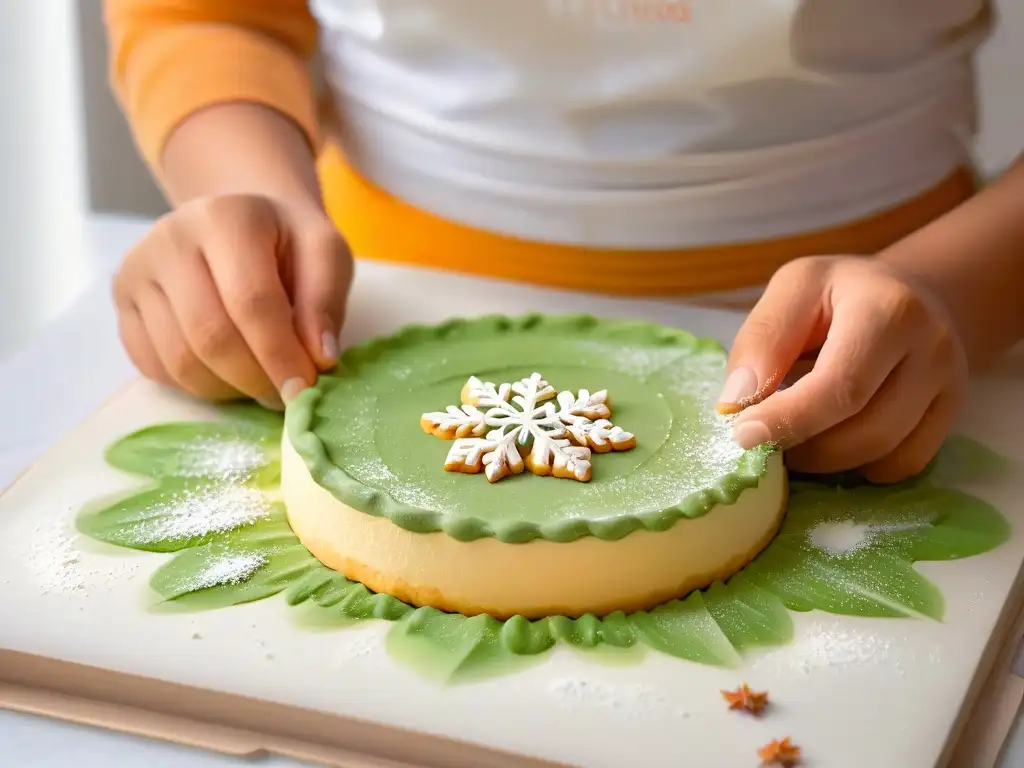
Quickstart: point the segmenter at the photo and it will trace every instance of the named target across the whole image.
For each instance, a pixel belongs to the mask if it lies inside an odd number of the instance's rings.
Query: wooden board
[[[294,627],[283,601],[273,599],[207,614],[154,616],[142,610],[146,579],[166,556],[105,548],[75,538],[69,526],[75,511],[91,499],[133,486],[136,481],[106,467],[101,456],[107,444],[131,430],[161,421],[210,417],[210,410],[141,381],[116,397],[77,432],[55,447],[0,499],[0,701],[13,708],[53,714],[241,754],[267,750],[339,766],[467,766],[565,764],[592,766],[756,765],[755,747],[773,738],[792,734],[814,764],[826,766],[898,765],[913,768],[951,763],[957,742],[984,744],[993,757],[1003,736],[971,729],[968,716],[975,705],[1008,713],[1020,695],[1006,669],[1019,635],[1019,576],[1024,558],[1024,476],[997,487],[969,489],[999,507],[1015,526],[1010,542],[974,559],[917,565],[944,593],[948,607],[945,622],[848,618],[815,613],[794,615],[798,635],[791,645],[755,655],[738,671],[701,666],[652,653],[635,666],[599,665],[586,655],[558,649],[542,664],[509,677],[440,689],[392,662],[384,650],[382,622],[319,634]],[[458,280],[438,278],[361,289],[350,320],[349,339],[377,334],[413,320],[432,321],[450,314]],[[1024,463],[1019,427],[1024,421],[1024,358],[1017,356],[993,376],[977,383],[961,431]],[[606,303],[556,294],[534,294],[533,308],[653,317],[727,340],[739,318],[663,304]],[[772,717],[754,721],[726,712],[717,692],[743,680],[770,691],[779,705]],[[523,310],[516,292],[463,302],[461,314]],[[982,767],[977,746],[951,764]],[[985,679],[1000,696],[978,703]],[[378,301],[384,295],[395,310],[382,319]]]

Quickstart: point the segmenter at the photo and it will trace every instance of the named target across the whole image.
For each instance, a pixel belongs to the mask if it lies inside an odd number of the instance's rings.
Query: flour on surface
[[[146,518],[126,525],[124,533],[140,544],[146,544],[200,537],[210,534],[227,532],[256,522],[267,517],[271,509],[270,501],[263,493],[255,489],[237,485],[224,485],[179,493],[174,497],[152,506]]]
[[[790,645],[767,653],[754,664],[754,669],[762,665],[776,665],[782,674],[797,672],[808,675],[817,670],[854,666],[859,667],[890,663],[891,641],[872,633],[853,629],[837,621],[832,623],[814,622]],[[897,663],[894,667],[899,675],[905,674]]]
[[[661,369],[690,356],[690,351],[673,346],[661,347],[625,347],[615,344],[597,341],[581,341],[576,344],[582,350],[596,353],[613,370],[641,378],[649,376]]]
[[[617,686],[579,678],[563,678],[552,681],[549,691],[563,704],[569,706],[583,706],[620,712],[629,717],[644,717],[659,713],[673,715],[684,719],[688,717],[688,713],[675,707],[671,701],[652,686],[636,684]]]
[[[35,525],[28,538],[25,560],[43,595],[58,594],[72,594],[87,595],[89,589],[99,586],[109,589],[119,582],[132,577],[141,565],[137,562],[130,562],[123,559],[110,559],[103,568],[83,562],[83,556],[75,547],[74,540],[76,535],[68,518],[62,516],[56,519]]]
[[[360,659],[365,659],[378,653],[384,648],[384,644],[378,636],[376,634],[355,638],[343,645],[340,649],[338,655],[339,660],[343,663],[348,663]]]
[[[248,580],[262,567],[266,564],[268,558],[262,553],[246,553],[242,554],[228,554],[221,558],[209,563],[189,580],[184,590],[190,592],[218,586],[239,584]]]
[[[904,523],[858,523],[852,520],[822,522],[809,531],[808,535],[813,545],[834,556],[848,556],[868,546],[881,534],[919,529],[930,525],[930,521],[920,521]]]
[[[248,480],[260,469],[268,465],[271,459],[263,448],[252,442],[236,438],[222,438],[212,437],[199,439],[189,443],[183,452],[176,474],[181,477],[207,477],[227,482]]]

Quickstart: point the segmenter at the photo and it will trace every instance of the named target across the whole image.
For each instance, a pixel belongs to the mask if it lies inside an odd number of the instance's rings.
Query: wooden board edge
[[[943,768],[994,768],[1024,699],[1024,681],[1013,672],[1012,665],[1024,635],[1024,568],[1018,574],[1011,589],[1012,598],[1008,601],[978,665],[978,669],[937,765]]]
[[[237,756],[271,753],[304,761],[347,768],[571,768],[566,764],[534,758],[444,736],[352,718],[316,710],[150,678],[0,648],[0,708],[46,716]]]
[[[22,713],[53,718],[73,723],[176,744],[180,746],[244,758],[255,758],[270,753],[308,763],[320,764],[332,768],[415,768],[409,764],[379,760],[345,750],[332,750],[283,739],[274,739],[249,731],[212,725],[183,718],[151,712],[112,703],[92,700],[49,691],[0,683],[0,707]]]

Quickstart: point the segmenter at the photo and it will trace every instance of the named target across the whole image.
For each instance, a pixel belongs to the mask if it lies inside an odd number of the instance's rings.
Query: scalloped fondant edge
[[[506,543],[524,543],[539,539],[565,544],[587,536],[614,541],[638,530],[665,531],[679,520],[703,516],[716,506],[732,504],[744,490],[757,487],[766,470],[767,457],[777,449],[767,444],[744,452],[736,471],[721,476],[715,484],[689,495],[677,504],[655,512],[620,516],[611,521],[563,520],[546,525],[517,521],[496,527],[479,518],[458,516],[422,509],[398,501],[384,491],[368,487],[330,462],[325,445],[311,428],[316,409],[333,377],[325,375],[286,405],[284,432],[315,481],[343,503],[366,514],[387,518],[403,529],[418,533],[443,533],[461,542],[491,537]],[[705,351],[725,352],[720,342],[648,321],[607,319],[587,314],[548,315],[535,313],[520,316],[488,315],[475,318],[454,318],[438,325],[410,324],[392,334],[373,338],[348,348],[340,358],[339,367],[376,359],[382,352],[427,340],[446,339],[461,333],[479,336],[536,330],[585,332],[601,329],[603,339],[627,338],[642,339],[644,343],[678,347],[694,353]]]

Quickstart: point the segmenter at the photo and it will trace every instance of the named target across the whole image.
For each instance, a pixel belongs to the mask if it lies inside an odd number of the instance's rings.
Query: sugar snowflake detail
[[[420,423],[425,432],[454,442],[443,465],[446,470],[474,474],[482,472],[491,483],[527,470],[535,474],[588,482],[591,478],[591,454],[630,450],[636,446],[636,436],[612,424],[607,391],[557,391],[537,372],[528,377],[512,383],[493,384],[471,376],[461,391],[461,406],[449,406],[443,411],[422,414]]]

